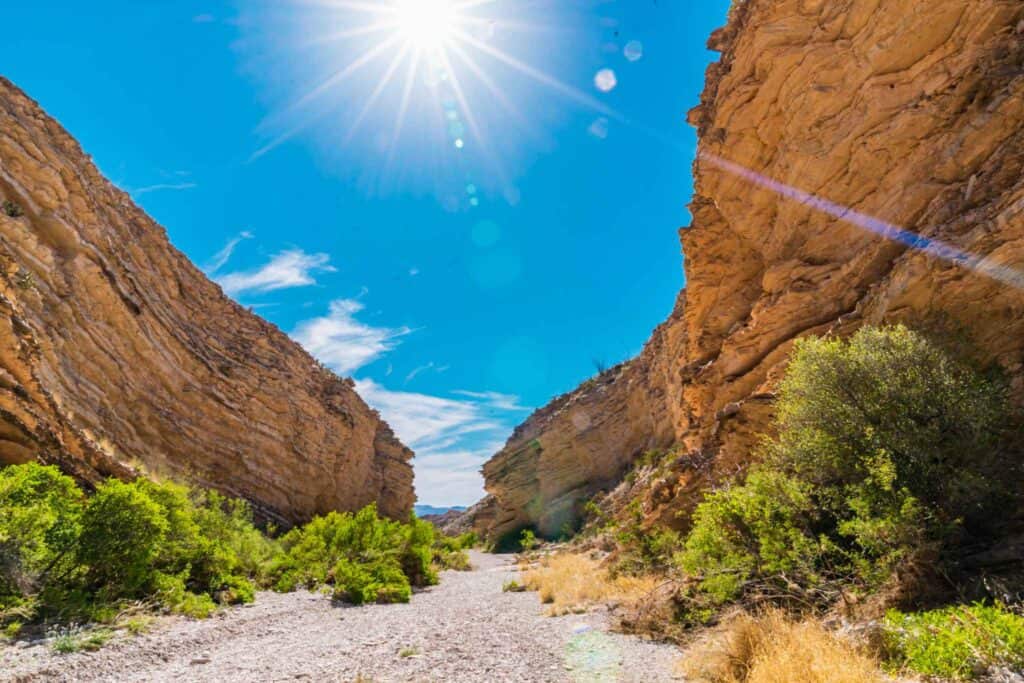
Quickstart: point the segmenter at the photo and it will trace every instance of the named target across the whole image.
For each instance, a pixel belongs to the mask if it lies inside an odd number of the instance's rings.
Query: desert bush
[[[675,561],[687,574],[700,578],[699,588],[716,604],[722,604],[737,597],[751,577],[780,573],[807,586],[817,581],[817,561],[822,555],[821,542],[808,532],[816,518],[816,510],[806,484],[777,471],[757,469],[750,474],[743,485],[732,486],[710,494],[695,512],[692,529]]]
[[[745,481],[710,494],[698,507],[677,564],[698,582],[698,591],[714,606],[738,598],[748,588],[780,590],[789,595],[813,593],[829,582],[872,590],[886,580],[899,565],[950,547],[966,533],[984,534],[996,508],[1010,497],[1016,477],[1005,454],[1013,447],[1005,384],[904,326],[860,329],[850,340],[809,338],[798,342],[777,401],[777,438],[765,443],[764,463],[750,470]]]
[[[612,574],[597,561],[582,555],[567,553],[544,558],[538,566],[523,573],[522,579],[526,590],[537,591],[542,603],[550,605],[549,614],[558,615],[585,610],[595,605],[612,602],[623,603],[637,600],[656,588],[659,579],[652,576],[642,577]]]
[[[65,575],[74,569],[73,550],[79,534],[84,498],[73,482],[54,467],[33,463],[0,469],[0,617],[9,611],[12,617],[26,618],[25,610],[18,611],[54,577]]]
[[[280,590],[331,585],[336,597],[356,603],[409,601],[412,587],[436,584],[438,552],[449,567],[468,566],[464,548],[476,541],[471,535],[440,541],[431,524],[412,518],[408,524],[381,518],[372,505],[354,514],[331,513],[276,539],[254,527],[250,506],[213,492],[168,482],[108,480],[87,497],[56,468],[32,464],[0,468],[0,627],[19,630],[24,623],[116,622],[125,607],[142,603],[194,617],[206,617],[220,605],[253,602],[257,586],[274,586]]]
[[[161,506],[135,485],[111,479],[99,487],[94,495],[89,499],[82,517],[82,529],[76,543],[76,559],[84,573],[84,587],[104,600],[138,597],[156,578],[155,562],[170,525]]]
[[[758,616],[744,614],[738,615],[718,629],[704,647],[692,649],[696,653],[685,661],[682,668],[690,680],[701,683],[868,683],[883,683],[886,679],[877,661],[825,629],[815,621],[796,622],[777,610]]]
[[[404,602],[409,600],[412,586],[432,585],[437,582],[437,574],[432,565],[435,534],[432,524],[413,518],[405,524],[379,517],[375,505],[370,505],[355,514],[332,512],[286,534],[281,540],[286,553],[276,561],[271,573],[276,576],[276,589],[291,590],[298,586],[332,585],[336,598],[360,604],[364,602]]]
[[[674,555],[678,550],[682,540],[677,531],[662,526],[645,524],[640,500],[636,499],[627,506],[621,519],[608,521],[605,526],[605,530],[610,533],[614,539],[617,550],[613,569],[619,573],[638,575],[665,572],[672,564]]]
[[[0,207],[5,215],[11,218],[18,218],[24,215],[22,208],[17,204],[9,200],[5,200]]]
[[[116,618],[121,603],[138,600],[151,600],[171,610],[197,616],[209,615],[217,603],[251,602],[265,565],[277,552],[276,543],[254,528],[247,504],[171,483],[107,481],[90,497],[84,496],[71,479],[54,468],[33,464],[0,468],[0,623],[77,619],[106,622]]]
[[[969,680],[984,674],[990,667],[1003,666],[1019,669],[1024,667],[1024,617],[1009,611],[1001,605],[961,605],[925,612],[908,614],[891,610],[884,619],[884,637],[887,653],[895,667],[907,669],[922,674],[957,680]]]

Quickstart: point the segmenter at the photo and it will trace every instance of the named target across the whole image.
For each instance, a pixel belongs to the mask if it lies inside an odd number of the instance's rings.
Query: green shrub
[[[52,648],[54,652],[61,654],[68,654],[81,651],[94,651],[103,647],[113,636],[113,632],[108,629],[87,629],[74,624],[54,631],[49,634],[52,639]]]
[[[871,589],[887,579],[897,566],[929,550],[949,548],[963,531],[984,535],[995,510],[1012,495],[1017,477],[1006,454],[1014,447],[1005,385],[904,326],[862,329],[849,340],[811,338],[798,341],[777,402],[778,437],[765,445],[764,464],[752,469],[744,482],[708,495],[696,510],[691,531],[675,561],[698,582],[698,590],[714,604],[736,599],[750,583],[773,583],[790,594],[811,591],[828,582],[850,582]]]
[[[524,529],[521,533],[519,541],[519,546],[522,551],[528,552],[536,548],[539,544],[539,542],[531,529]]]
[[[413,518],[405,524],[379,517],[375,505],[370,505],[354,514],[333,512],[287,534],[281,540],[286,553],[275,562],[272,571],[276,590],[291,590],[299,586],[333,585],[336,598],[359,604],[366,602],[404,602],[409,600],[412,586],[430,585],[437,582],[437,574],[432,565],[435,531],[431,523]]]
[[[293,530],[277,541],[255,528],[249,506],[216,493],[165,482],[108,480],[87,499],[70,479],[52,467],[32,464],[0,468],[0,626],[20,629],[21,623],[45,621],[63,623],[71,619],[100,623],[113,623],[129,601],[153,601],[172,611],[195,617],[206,617],[221,605],[253,602],[257,586],[273,586],[280,591],[331,584],[337,597],[355,602],[408,602],[413,587],[437,583],[436,556],[451,567],[469,563],[463,548],[476,541],[472,535],[441,541],[429,523],[414,519],[406,523],[380,518],[373,504],[354,514],[331,513]],[[65,644],[70,648],[78,636],[68,632]]]
[[[163,508],[136,485],[110,479],[98,488],[95,494],[89,499],[82,517],[82,528],[76,545],[77,559],[85,573],[85,586],[106,600],[141,597],[156,578],[155,563],[170,526]]]
[[[462,550],[452,551],[434,549],[434,561],[435,565],[443,569],[459,571],[470,571],[472,567],[468,553]]]
[[[341,559],[333,569],[334,598],[358,605],[377,602],[384,603],[408,602],[411,596],[411,588],[408,578],[397,564],[383,561],[368,563],[358,563],[348,559]]]
[[[989,606],[978,604],[971,606],[961,605],[912,615],[890,610],[884,621],[884,636],[887,653],[896,667],[909,669],[922,674],[950,679],[963,680],[974,678],[992,666],[1024,667],[1024,618],[1008,611],[1001,605]]]
[[[15,203],[9,200],[5,200],[0,207],[5,215],[11,218],[18,218],[24,215],[24,213],[21,207]]]
[[[692,529],[675,561],[689,575],[699,578],[699,587],[718,605],[738,597],[747,581],[756,576],[781,574],[810,585],[817,581],[815,565],[822,552],[820,542],[809,532],[817,516],[807,485],[778,472],[765,469],[754,469],[743,485],[729,487],[709,495],[695,512]]]
[[[16,611],[27,604],[28,597],[42,590],[49,582],[74,570],[73,550],[79,534],[84,497],[71,480],[54,467],[32,463],[0,469],[0,617],[8,610]],[[11,614],[23,618],[32,615]]]
[[[636,498],[626,507],[622,521],[606,521],[605,528],[612,533],[616,543],[617,551],[613,569],[616,574],[640,575],[662,571],[671,566],[674,554],[678,551],[682,539],[676,531],[662,526],[646,524],[640,500]]]

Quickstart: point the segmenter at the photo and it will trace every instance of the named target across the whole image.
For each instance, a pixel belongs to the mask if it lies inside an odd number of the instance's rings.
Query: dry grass
[[[875,660],[856,650],[853,646],[826,630],[817,621],[794,622],[780,612],[768,612],[761,616],[740,615],[729,622],[716,633],[706,647],[700,645],[694,646],[683,666],[684,673],[695,681],[711,683],[879,683],[888,680]]]
[[[635,602],[651,592],[658,586],[658,580],[653,577],[633,577],[623,576],[613,577],[597,561],[585,556],[565,553],[544,558],[538,567],[524,572],[523,583],[528,590],[537,591],[542,602],[550,605],[549,614],[554,616],[575,612],[581,612],[600,604],[619,604]]]

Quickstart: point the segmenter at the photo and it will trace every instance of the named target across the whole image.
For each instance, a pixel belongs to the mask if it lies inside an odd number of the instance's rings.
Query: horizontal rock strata
[[[496,536],[529,524],[553,534],[583,499],[614,483],[644,449],[676,444],[678,459],[644,502],[647,513],[681,522],[704,488],[745,466],[758,435],[770,429],[772,394],[794,340],[806,334],[847,333],[864,324],[902,320],[917,324],[937,318],[968,331],[973,342],[1012,373],[1019,394],[1024,388],[1024,5],[1014,0],[748,0],[735,3],[727,26],[713,34],[710,45],[722,58],[710,67],[701,103],[688,117],[700,134],[692,226],[681,231],[687,278],[685,298],[638,359],[558,399],[531,417],[484,469],[489,497],[476,526]]]
[[[109,476],[130,477],[141,473],[184,479],[251,500],[263,516],[291,523],[334,509],[351,510],[376,501],[389,516],[407,515],[414,500],[409,451],[354,391],[352,381],[336,378],[275,327],[234,303],[169,243],[164,230],[105,179],[68,134],[12,84],[0,78],[0,234],[0,463],[54,462],[86,483]]]

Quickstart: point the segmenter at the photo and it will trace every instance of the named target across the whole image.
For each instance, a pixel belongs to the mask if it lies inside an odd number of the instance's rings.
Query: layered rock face
[[[709,68],[702,102],[688,117],[700,134],[692,226],[681,231],[688,287],[673,315],[636,360],[556,401],[530,418],[484,469],[489,496],[477,509],[477,527],[495,536],[528,524],[553,534],[583,498],[614,484],[641,451],[675,444],[678,455],[667,477],[648,489],[644,503],[649,515],[681,522],[704,488],[745,466],[757,437],[770,429],[773,393],[794,340],[802,335],[850,332],[860,325],[902,320],[915,324],[938,317],[967,331],[975,344],[1011,372],[1019,395],[1024,391],[1024,5],[1017,0],[749,0],[735,3],[727,26],[711,36],[710,47],[722,53],[720,61]]]
[[[167,242],[165,231],[104,178],[67,133],[8,81],[0,79],[0,298],[0,463],[54,462],[86,483],[110,476],[131,477],[141,473],[184,479],[250,500],[264,517],[292,523],[335,509],[352,510],[374,502],[389,516],[407,516],[414,501],[410,452],[354,391],[352,382],[334,377],[274,326],[240,308]]]

